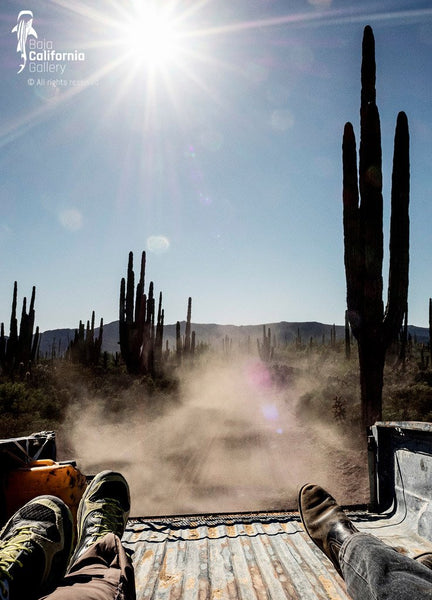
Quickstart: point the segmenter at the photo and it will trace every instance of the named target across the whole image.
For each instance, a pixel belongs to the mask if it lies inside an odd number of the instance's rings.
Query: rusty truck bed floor
[[[185,599],[240,599],[244,600],[267,599],[319,599],[344,600],[348,599],[343,582],[331,564],[305,534],[297,512],[251,513],[144,519],[130,519],[123,540],[126,547],[132,549],[136,578],[137,600]],[[432,551],[432,544],[423,539],[410,534],[410,528],[403,515],[373,515],[361,510],[348,513],[359,529],[368,531],[412,555],[428,550]]]

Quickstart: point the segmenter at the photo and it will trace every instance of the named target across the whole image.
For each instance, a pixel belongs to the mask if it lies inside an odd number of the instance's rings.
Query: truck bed
[[[320,599],[343,600],[348,599],[343,581],[331,564],[304,532],[297,512],[276,512],[269,513],[214,515],[145,519],[130,519],[123,540],[126,547],[133,551],[137,593],[137,600],[185,599],[239,599],[243,600],[268,599]],[[414,533],[402,514],[386,515],[369,513],[363,507],[346,511],[360,530],[368,531],[412,556],[432,549],[432,544]]]

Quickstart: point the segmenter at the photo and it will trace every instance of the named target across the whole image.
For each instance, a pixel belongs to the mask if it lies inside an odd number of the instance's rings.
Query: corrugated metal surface
[[[174,519],[130,520],[123,540],[126,546],[134,551],[134,562],[138,600],[163,599],[240,599],[244,600],[267,599],[316,599],[347,600],[344,584],[330,563],[304,533],[297,515],[292,513],[267,514],[263,515],[236,515],[213,517],[195,517]]]
[[[303,599],[308,600],[349,600],[343,582],[329,562],[303,531],[298,514],[293,512],[173,517],[130,520],[123,539],[125,546],[133,550],[137,592],[137,600],[171,600],[175,599],[194,600],[257,600]],[[427,551],[432,552],[432,543],[419,536],[413,523],[401,506],[395,513],[376,515],[360,510],[347,510],[348,514],[360,530],[367,531],[411,556]]]

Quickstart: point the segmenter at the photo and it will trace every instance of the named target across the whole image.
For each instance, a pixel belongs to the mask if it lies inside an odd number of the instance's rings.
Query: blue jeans
[[[339,561],[348,592],[354,600],[419,600],[432,599],[432,570],[409,557],[398,552],[377,538],[369,534],[361,532],[352,535],[343,543],[339,556]]]

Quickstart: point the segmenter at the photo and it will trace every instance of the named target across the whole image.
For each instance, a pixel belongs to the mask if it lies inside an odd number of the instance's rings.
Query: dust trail
[[[349,502],[364,501],[351,495],[357,491],[348,489],[348,497],[341,499],[344,471],[348,470],[355,479],[357,488],[365,484],[364,472],[358,464],[358,451],[348,445],[349,436],[342,436],[331,427],[318,424],[298,415],[297,406],[300,396],[309,384],[303,379],[282,388],[273,385],[268,367],[259,361],[249,358],[236,362],[213,361],[209,364],[183,372],[181,380],[181,402],[165,405],[163,397],[154,401],[159,404],[150,409],[148,402],[132,406],[119,416],[107,414],[105,401],[71,407],[68,423],[73,425],[68,433],[68,444],[72,447],[79,466],[86,474],[107,468],[119,469],[130,483],[133,502],[131,515],[148,515],[281,509],[295,508],[298,487],[309,480],[328,487],[340,499]]]

